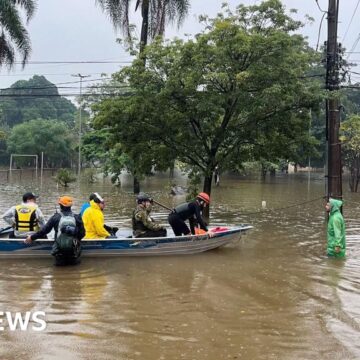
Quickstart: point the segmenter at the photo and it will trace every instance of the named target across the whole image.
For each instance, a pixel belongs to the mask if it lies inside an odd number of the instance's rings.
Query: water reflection
[[[234,177],[222,178],[221,186],[213,189],[212,224],[227,224],[250,223],[256,227],[238,245],[194,256],[153,258],[85,259],[80,266],[73,268],[54,268],[51,260],[2,261],[0,271],[0,311],[23,311],[38,309],[46,311],[48,326],[44,333],[3,332],[0,336],[0,359],[12,359],[46,359],[220,359],[351,359],[360,358],[360,350],[358,345],[360,309],[359,292],[360,288],[358,234],[360,230],[358,194],[345,193],[345,217],[348,229],[348,255],[345,261],[328,260],[325,255],[326,241],[323,202],[319,200],[291,208],[287,206],[320,198],[324,191],[322,175],[312,175],[310,185],[307,176],[280,176],[265,182]],[[123,228],[130,227],[131,212],[135,204],[130,178],[124,176],[121,189],[101,180],[94,184],[77,184],[65,191],[59,187],[49,178],[44,180],[42,189],[30,178],[23,177],[10,184],[3,180],[0,203],[3,210],[19,201],[23,192],[30,189],[41,194],[41,207],[48,218],[54,211],[57,197],[64,193],[74,196],[77,211],[92,191],[98,191],[106,200],[105,219],[109,224]],[[152,177],[143,184],[143,188],[162,203],[171,207],[185,199],[167,195],[168,178],[164,177]],[[157,208],[156,215],[159,221],[166,222],[167,212]],[[267,202],[267,210],[261,210],[262,200]],[[182,177],[177,183],[186,185]]]

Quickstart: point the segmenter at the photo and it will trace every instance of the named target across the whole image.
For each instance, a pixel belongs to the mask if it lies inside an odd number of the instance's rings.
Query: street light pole
[[[82,133],[82,82],[83,78],[90,77],[90,75],[83,75],[79,73],[78,74],[74,74],[71,76],[78,77],[79,77],[80,81],[80,96],[79,103],[80,101],[79,116],[79,136],[78,143],[79,141],[78,147],[79,145],[78,154],[78,178],[80,182],[81,168],[81,153]]]

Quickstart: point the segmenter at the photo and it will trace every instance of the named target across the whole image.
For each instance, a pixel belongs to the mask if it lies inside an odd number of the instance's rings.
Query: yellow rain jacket
[[[110,235],[104,228],[104,217],[103,213],[98,204],[91,200],[90,203],[90,207],[86,209],[84,213],[82,218],[84,225],[86,233],[84,239],[104,239]]]

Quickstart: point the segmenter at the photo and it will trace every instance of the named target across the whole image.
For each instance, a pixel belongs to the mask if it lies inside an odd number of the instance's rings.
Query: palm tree
[[[146,58],[142,55],[149,38],[152,40],[158,35],[163,35],[165,30],[165,25],[170,22],[176,22],[179,27],[187,15],[190,5],[190,0],[136,0],[135,11],[137,11],[141,6],[142,24],[140,42],[140,53],[145,65]],[[99,4],[102,9],[110,18],[115,28],[122,30],[128,40],[131,40],[131,28],[129,20],[130,5],[133,0],[94,0]],[[135,173],[134,178],[133,189],[134,193],[140,193],[140,183]]]
[[[136,0],[135,11],[141,8],[142,22],[140,41],[140,53],[142,53],[150,38],[151,40],[158,35],[163,35],[165,30],[165,25],[170,22],[176,22],[179,27],[188,13],[190,6],[190,0]],[[132,0],[96,0],[102,9],[110,18],[115,28],[123,31],[127,39],[131,39],[131,29],[129,21],[130,4],[132,3]]]
[[[36,5],[36,0],[1,0],[0,3],[0,66],[6,64],[10,69],[13,65],[15,60],[15,52],[17,51],[21,56],[23,66],[25,65],[31,50],[29,34],[23,24],[20,13],[22,11],[24,12],[27,22],[31,19],[35,11]]]

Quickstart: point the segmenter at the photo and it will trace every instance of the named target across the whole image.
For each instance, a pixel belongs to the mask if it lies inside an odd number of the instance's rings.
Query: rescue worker
[[[208,232],[208,229],[202,217],[202,212],[205,207],[210,203],[210,198],[208,194],[204,192],[199,193],[194,201],[178,205],[169,215],[168,220],[176,236],[195,234],[195,228],[198,224],[203,231]],[[185,223],[186,220],[189,220],[190,228]]]
[[[132,219],[133,235],[135,238],[142,237],[166,237],[167,233],[166,228],[156,223],[150,215],[152,208],[152,199],[147,195],[141,192],[137,197],[137,206],[133,213]]]
[[[105,205],[104,199],[97,193],[94,193],[95,196],[93,200],[90,200],[90,207],[85,210],[82,218],[84,225],[86,234],[84,239],[103,239],[107,238],[112,237],[110,233],[104,228],[104,217],[103,212]]]
[[[45,220],[44,216],[42,212],[36,203],[37,196],[30,192],[28,192],[23,195],[22,201],[23,200],[22,204],[18,205],[12,207],[4,213],[2,217],[4,220],[6,222],[14,228],[13,232],[9,234],[9,238],[25,238],[29,235],[34,233],[45,225]]]
[[[345,228],[345,224],[343,216],[340,210],[343,203],[341,200],[334,199],[330,198],[325,207],[327,212],[329,213],[329,217],[327,229],[327,255],[333,257],[337,258],[341,258],[345,256],[346,248]]]
[[[55,213],[48,221],[42,229],[34,234],[27,236],[25,243],[30,244],[38,239],[44,238],[50,231],[54,229],[55,234],[52,254],[55,258],[55,264],[60,266],[63,265],[74,265],[80,263],[81,247],[81,240],[85,235],[85,231],[82,220],[80,216],[72,213],[71,208],[73,204],[73,199],[68,196],[63,196],[59,198],[58,203],[60,207],[60,213]]]

